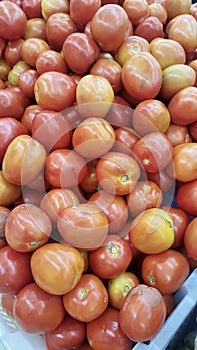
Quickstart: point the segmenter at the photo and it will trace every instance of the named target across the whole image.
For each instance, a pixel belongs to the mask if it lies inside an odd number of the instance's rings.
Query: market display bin
[[[160,331],[150,342],[144,343],[138,343],[134,345],[133,350],[182,350],[181,344],[180,340],[189,332],[193,330],[197,331],[197,269],[195,269],[182,286],[174,295],[175,303],[175,309],[171,315],[168,318]],[[45,350],[44,342],[42,336],[33,335],[29,335],[20,331],[10,317],[9,318],[0,306],[0,350],[19,350],[23,349],[28,350]]]

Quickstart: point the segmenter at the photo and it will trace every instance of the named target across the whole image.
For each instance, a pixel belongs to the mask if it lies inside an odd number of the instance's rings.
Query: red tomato
[[[31,125],[34,118],[36,114],[42,110],[43,109],[39,106],[35,104],[34,106],[34,104],[27,107],[26,108],[20,120],[29,133],[31,132]]]
[[[197,224],[197,218],[194,218],[188,225],[185,232],[184,237],[184,246],[189,257],[196,261],[197,259],[196,239],[197,235],[196,222]]]
[[[62,53],[60,53],[54,50],[47,50],[41,53],[40,53],[36,61],[36,68],[39,74],[42,74],[49,71],[55,71],[63,73],[67,73],[68,72],[68,68],[66,64],[63,56]]]
[[[101,350],[99,349],[108,350],[112,349],[121,350],[131,350],[132,343],[127,337],[122,330],[119,323],[119,312],[109,306],[97,319],[87,323],[87,338],[89,343],[94,350]]]
[[[24,185],[33,180],[41,171],[45,162],[46,156],[46,152],[43,146],[37,141],[28,135],[21,135],[16,137],[9,145],[4,156],[2,166],[3,175],[6,179],[8,181],[14,184],[19,185]],[[12,171],[14,167],[14,172]]]
[[[148,4],[146,0],[135,0],[131,2],[130,0],[125,0],[122,5],[128,15],[128,16],[131,21],[135,26],[149,16],[149,8]]]
[[[20,48],[20,53],[22,58],[24,62],[33,67],[36,67],[36,61],[39,55],[40,54],[45,51],[49,49],[49,46],[45,40],[38,38],[27,38],[22,44]]]
[[[135,144],[139,139],[139,135],[136,133],[134,129],[122,127],[115,129],[116,140],[112,148],[112,151],[126,153],[124,154],[132,155],[132,150]]]
[[[0,293],[7,294],[15,294],[19,292],[22,288],[33,281],[33,279],[30,266],[30,262],[31,254],[29,253],[26,254],[20,253],[14,250],[8,245],[1,248],[0,251],[0,264],[1,268],[0,273]]]
[[[32,204],[21,204],[14,208],[10,213],[6,221],[5,226],[5,236],[7,241],[11,248],[15,249],[16,251],[24,253],[33,251],[48,241],[51,233],[52,227],[51,221],[44,211]]]
[[[39,75],[37,71],[33,69],[27,69],[19,75],[17,86],[18,84],[18,86],[24,94],[27,97],[31,99],[35,98],[34,97],[34,86],[37,79]]]
[[[0,206],[0,248],[1,248],[7,245],[7,243],[5,237],[5,223],[8,216],[10,212],[10,209],[7,208],[3,206]]]
[[[22,7],[24,11],[28,18],[37,18],[42,17],[41,8],[41,0],[23,0],[22,3]]]
[[[84,343],[86,335],[86,328],[84,323],[80,321],[75,319],[68,315],[66,315],[62,322],[59,325],[55,330],[48,332],[45,333],[44,336],[45,345],[47,350],[68,350],[72,348],[79,348],[80,345]]]
[[[153,39],[157,38],[161,38],[164,37],[163,25],[162,23],[157,17],[150,15],[138,24],[135,30],[134,34],[137,36],[143,37],[145,39],[150,43]]]
[[[168,108],[171,116],[171,119],[174,124],[183,125],[191,124],[191,123],[196,121],[197,119],[197,87],[195,87],[189,86],[191,87],[187,87],[176,93],[170,101]],[[190,111],[189,116],[186,112],[188,111],[188,107]]]
[[[172,145],[175,146],[179,144],[190,142],[192,142],[192,139],[188,130],[188,127],[184,125],[178,125],[170,124],[168,128],[165,133]]]
[[[197,180],[192,180],[194,181],[189,181],[181,185],[177,192],[176,198],[178,206],[188,214],[193,216],[197,216],[197,205],[196,201],[197,197]]]
[[[117,95],[117,97],[115,94],[114,98],[113,103],[108,113],[105,118],[108,122],[110,122],[114,129],[115,129],[119,127],[129,127],[131,126],[132,114],[132,110],[129,104],[121,97]]]
[[[114,278],[109,280],[108,283],[108,291],[109,299],[111,306],[119,310],[123,306],[124,300],[129,291],[140,283],[136,275],[131,272],[126,271],[121,273],[117,276]]]
[[[141,52],[145,51],[146,52],[150,52],[150,47],[149,42],[145,39],[139,36],[135,35],[131,35],[124,39],[124,40],[120,47],[119,47],[115,56],[118,63],[122,66],[123,66],[125,62],[135,54]]]
[[[136,161],[131,157],[126,154],[119,152],[109,152],[102,157],[98,162],[96,169],[97,176],[99,183],[103,188],[103,189],[112,194],[123,195],[127,194],[135,187],[136,183],[139,178],[140,174],[140,169]]]
[[[162,83],[162,71],[159,62],[155,59],[153,55],[148,52],[141,52],[134,55],[126,61],[122,69],[122,81],[124,86],[126,90],[131,96],[140,101],[153,98],[159,93]]]
[[[150,16],[156,17],[160,20],[163,25],[166,24],[167,18],[167,12],[165,8],[162,4],[158,2],[155,2],[149,5],[149,12]]]
[[[106,289],[103,283],[96,275],[90,274],[84,274],[74,289],[67,293],[63,296],[63,300],[64,306],[67,312],[73,317],[83,322],[88,322],[92,321],[101,315],[106,309],[108,305],[108,294]]]
[[[172,159],[172,154],[173,148],[171,144],[166,135],[158,132],[153,132],[146,135],[139,140],[133,147],[133,151],[142,168],[147,172],[154,173],[162,170],[169,164]]]
[[[21,38],[18,39],[14,40],[12,40],[8,41],[5,47],[4,54],[5,61],[12,67],[18,62],[22,59],[21,56],[20,52],[20,48],[22,44],[25,41]]]
[[[93,2],[84,0],[80,2],[79,2],[76,0],[71,0],[70,3],[70,15],[73,21],[78,24],[85,24],[89,21],[90,21],[93,16],[98,9],[100,8],[101,4],[101,0],[96,0]]]
[[[21,117],[23,113],[25,108],[21,101],[20,102],[19,96],[15,94],[7,88],[5,89],[1,89],[0,92],[0,118],[8,117],[12,117],[19,120]]]
[[[18,199],[21,193],[21,187],[19,186],[9,182],[10,181],[7,181],[3,174],[3,173],[0,169],[0,205],[3,206],[9,207],[11,205]]]
[[[119,320],[121,328],[128,338],[136,342],[142,342],[147,341],[154,337],[160,330],[165,320],[166,314],[166,308],[162,296],[158,290],[143,284],[139,284],[139,285],[130,290],[126,297],[123,305],[120,311]]]
[[[17,5],[9,1],[1,1],[0,4],[0,36],[5,39],[9,40],[13,40],[18,39],[23,36],[25,32],[27,21],[26,15],[25,14],[21,8]]]
[[[69,0],[42,0],[41,3],[42,15],[45,20],[45,21],[54,13],[60,13],[58,12],[68,13],[69,11]]]
[[[48,243],[39,248],[33,252],[31,259],[31,267],[33,276],[36,283],[44,290],[49,293],[56,295],[62,295],[74,288],[79,281],[81,277],[84,267],[84,261],[79,251],[76,249],[65,244],[55,243]]]
[[[108,230],[108,221],[103,211],[101,211],[94,204],[88,203],[82,203],[82,204],[64,209],[60,214],[58,218],[57,225],[60,234],[66,243],[70,244],[75,247],[87,250],[91,249],[95,249],[101,245],[102,245],[107,236]]]
[[[195,156],[197,151],[197,143],[193,142],[194,143],[189,142],[191,143],[183,143],[178,145],[173,148],[173,163],[175,176],[178,181],[187,182],[197,179],[197,160]]]
[[[62,298],[59,296],[50,294],[41,289],[36,283],[30,283],[20,290],[16,297],[14,304],[13,314],[17,325],[19,328],[28,333],[35,334],[42,334],[53,330],[57,328],[62,321],[65,315],[65,311],[63,305]]]
[[[97,275],[101,278],[106,279],[113,278],[117,276],[121,273],[126,271],[132,259],[132,252],[130,246],[128,242],[122,238],[118,236],[113,236],[108,238],[108,243],[100,247],[95,250],[90,252],[89,257],[89,262],[91,270]]]
[[[38,38],[42,39],[46,41],[45,25],[45,21],[43,18],[39,18],[35,17],[35,18],[28,19],[25,33],[23,37],[25,40],[29,38]]]
[[[89,198],[89,202],[94,204],[102,211],[103,211],[109,223],[109,233],[119,233],[124,227],[127,221],[128,217],[128,211],[126,203],[123,197],[121,196],[115,195],[115,196],[109,193],[104,190],[101,190],[96,192]]]
[[[166,170],[167,169],[163,169],[163,170],[156,173],[147,173],[147,176],[148,180],[155,182],[160,188],[162,192],[166,192],[170,193],[167,191],[171,190],[171,196],[168,197],[170,197],[169,200],[173,199],[171,197],[172,195],[173,197],[173,192],[175,188],[175,181],[173,177],[169,176]]]
[[[14,318],[13,313],[14,301],[15,303],[16,295],[14,294],[3,294],[1,298],[1,306],[6,313],[9,317]]]
[[[197,121],[189,125],[189,130],[192,137],[196,142],[197,140]]]
[[[169,248],[173,244],[174,240],[174,231],[172,218],[170,216],[167,212],[159,208],[152,208],[146,210],[140,214],[132,221],[131,228],[129,232],[129,236],[131,244],[138,250],[146,254],[157,254],[164,251]]]
[[[142,265],[142,275],[144,282],[148,285],[156,288],[163,294],[170,294],[176,292],[181,286],[188,276],[190,271],[189,264],[187,260],[184,255],[177,251],[172,249],[167,250],[158,254],[147,255],[144,259]]]
[[[168,318],[170,314],[174,311],[175,307],[175,302],[173,294],[165,294],[164,296],[163,294],[163,298],[166,308],[166,318]]]
[[[98,187],[98,181],[96,173],[96,166],[98,162],[98,160],[97,159],[93,159],[87,163],[88,169],[88,170],[87,174],[85,178],[80,185],[80,188],[87,193],[93,193],[97,191]]]

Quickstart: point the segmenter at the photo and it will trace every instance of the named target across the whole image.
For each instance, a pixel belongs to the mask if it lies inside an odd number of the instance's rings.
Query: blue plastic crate
[[[181,350],[180,340],[191,330],[197,330],[196,324],[197,312],[197,269],[195,269],[182,286],[174,295],[175,305],[175,309],[166,321],[160,331],[150,342],[144,343],[137,343],[131,350]],[[18,330],[14,323],[5,313],[1,307],[0,312],[0,350],[23,350],[21,349],[30,350],[45,350],[44,342],[42,336],[33,335],[29,335]]]

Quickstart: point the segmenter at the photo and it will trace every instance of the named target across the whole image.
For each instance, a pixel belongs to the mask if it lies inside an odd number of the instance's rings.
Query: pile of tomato
[[[197,6],[189,0],[110,0],[2,0],[0,4],[0,263],[0,290],[3,308],[15,321],[18,327],[25,332],[42,336],[47,350],[83,349],[106,350],[129,350],[138,342],[147,342],[156,335],[174,308],[174,295],[197,265]]]

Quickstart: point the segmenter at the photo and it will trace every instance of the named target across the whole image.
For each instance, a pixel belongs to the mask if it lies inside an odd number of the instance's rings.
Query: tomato
[[[87,324],[87,338],[89,343],[94,350],[98,350],[102,349],[105,350],[109,350],[113,348],[117,350],[130,350],[133,343],[129,340],[120,327],[119,320],[119,312],[109,306],[97,319],[92,321]]]
[[[176,180],[184,182],[192,181],[196,179],[197,179],[197,164],[195,156],[197,149],[197,143],[193,142],[194,143],[189,142],[191,143],[183,143],[178,145],[173,148],[173,162]]]
[[[131,21],[135,26],[149,16],[149,8],[148,4],[146,0],[135,0],[133,1],[125,0],[122,5],[128,15],[128,16]]]
[[[161,37],[161,38],[164,37],[163,25],[161,21],[156,17],[152,16],[146,17],[143,21],[138,24],[135,30],[134,34],[136,35],[144,38],[150,43],[153,39]]]
[[[60,111],[64,109],[72,106],[75,100],[76,86],[72,78],[65,73],[57,72],[49,71],[51,72],[46,72],[40,75],[36,81],[34,88],[35,98],[38,105],[45,109],[50,109],[56,111]]]
[[[186,212],[182,210],[180,205],[179,204],[179,208],[175,208],[166,206],[163,206],[160,208],[166,211],[167,211],[172,219],[174,228],[174,241],[171,247],[172,248],[177,248],[182,246],[183,244],[183,239],[186,228],[189,222],[189,218]]]
[[[24,41],[21,45],[20,50],[21,58],[22,56],[23,61],[33,67],[37,66],[36,65],[36,61],[40,53],[41,53],[49,49],[49,45],[43,39],[32,37],[34,38],[29,38],[25,40]]]
[[[76,91],[76,100],[78,107],[79,112],[81,116],[85,119],[91,117],[97,117],[104,118],[110,109],[114,100],[114,92],[112,87],[108,80],[104,77],[100,76],[96,76],[92,74],[88,74],[81,78],[77,86]]]
[[[143,169],[148,172],[154,173],[162,170],[169,164],[172,159],[172,154],[173,148],[171,144],[166,135],[159,132],[153,132],[144,136],[134,145],[133,150],[136,158],[140,164]]]
[[[31,267],[33,276],[36,283],[44,290],[49,293],[56,295],[62,295],[67,292],[74,288],[79,281],[84,267],[84,261],[79,251],[74,248],[69,246],[65,244],[57,243],[47,243],[33,252],[31,259]]]
[[[75,247],[83,249],[95,249],[101,245],[104,241],[107,235],[108,231],[108,222],[107,218],[104,213],[93,204],[89,203],[82,203],[82,204],[64,209],[60,214],[58,218],[57,225],[60,234],[66,243],[73,245]]]
[[[69,11],[69,1],[67,0],[42,0],[41,3],[41,5],[42,15],[45,20],[46,21],[52,14],[61,12],[66,13],[70,12]]]
[[[154,255],[151,254],[145,257],[142,264],[142,275],[144,282],[148,285],[156,288],[163,294],[170,294],[176,292],[181,286],[188,276],[190,271],[189,264],[187,260],[184,255],[177,251],[172,249],[169,249],[165,251]]]
[[[166,308],[166,318],[168,318],[170,314],[174,311],[175,307],[175,303],[173,294],[165,294],[164,296],[163,294],[163,298]]]
[[[188,14],[190,9],[191,3],[191,1],[189,0],[185,0],[181,2],[180,2],[176,0],[165,0],[164,3],[164,8],[166,9],[168,17],[168,21],[169,20],[181,14]]]
[[[187,13],[188,14],[181,14],[175,17],[169,21],[165,29],[168,38],[176,41],[181,44],[185,51],[187,53],[191,52],[196,48],[197,44],[197,24],[195,18],[191,15]]]
[[[37,71],[32,69],[27,69],[19,75],[17,83],[18,86],[27,98],[33,99],[34,97],[34,86],[37,79],[39,75]]]
[[[73,191],[72,191],[68,189],[51,189],[43,196],[41,201],[40,203],[40,207],[48,216],[51,220],[54,226],[55,225],[56,227],[58,217],[63,210],[71,206],[75,206],[79,204],[79,200]]]
[[[14,94],[13,91],[8,90],[8,88],[4,89],[1,89],[0,92],[0,118],[8,117],[12,117],[19,120],[21,117],[23,113],[25,108],[20,100],[18,95]]]
[[[166,314],[166,308],[162,296],[158,290],[143,284],[140,284],[130,290],[126,297],[123,305],[120,311],[119,320],[121,328],[128,338],[136,342],[142,342],[147,341],[154,337],[158,333],[162,326],[165,320]]]
[[[5,49],[6,43],[5,39],[1,38],[0,39],[0,59],[2,57],[4,49]]]
[[[183,89],[175,94],[170,101],[168,108],[169,111],[171,116],[172,123],[180,125],[187,125],[197,120],[197,102],[196,104],[197,98],[197,87],[193,87],[191,86]],[[189,107],[190,113],[185,113],[189,110],[188,109]]]
[[[159,93],[162,83],[162,71],[158,61],[148,52],[139,52],[127,60],[124,64],[122,70],[122,81],[124,86],[126,90],[131,96],[140,101],[153,98]]]
[[[196,200],[197,196],[197,178],[196,180],[190,181],[187,182],[181,185],[177,192],[176,198],[178,206],[188,214],[193,216],[197,216],[197,204]]]
[[[192,137],[196,142],[197,140],[197,121],[195,122],[190,124],[189,126],[189,130]]]
[[[108,291],[109,299],[111,306],[119,310],[120,310],[124,302],[124,300],[129,291],[140,283],[136,275],[131,272],[126,271],[119,274],[119,275],[108,281]]]
[[[116,55],[116,59],[118,63],[122,66],[123,66],[126,61],[136,53],[145,51],[146,52],[150,52],[150,48],[149,43],[146,39],[136,35],[132,35],[124,39],[123,43],[121,45],[118,49]]]
[[[41,8],[41,0],[23,0],[22,3],[22,7],[24,11],[28,18],[38,18],[42,17]]]
[[[89,21],[90,21],[93,16],[98,9],[100,8],[101,4],[101,0],[97,0],[93,2],[91,2],[84,0],[80,2],[76,0],[71,0],[70,3],[70,15],[73,21],[78,24],[85,24]]]
[[[122,86],[121,75],[122,69],[118,62],[111,58],[106,59],[101,57],[95,62],[90,71],[90,74],[101,76],[105,77],[110,83],[114,91],[114,93],[118,93],[121,90]]]
[[[46,31],[47,41],[49,42],[51,49],[61,52],[62,46],[66,38],[71,34],[77,31],[77,28],[75,23],[71,18],[69,14],[62,12],[58,13],[55,13],[51,15],[48,19],[46,23],[45,29]]]
[[[0,205],[3,206],[8,207],[12,204],[17,200],[21,193],[21,187],[12,183],[8,182],[4,176],[2,171],[0,169]]]
[[[13,313],[14,301],[15,303],[16,295],[14,294],[4,294],[3,296],[2,294],[1,301],[1,306],[3,310],[7,315],[13,319],[14,318]]]
[[[5,236],[7,241],[10,246],[17,251],[24,253],[33,251],[39,247],[47,242],[51,233],[52,227],[51,221],[47,215],[39,208],[32,204],[21,204],[14,208],[9,215],[6,221],[5,226]]]
[[[24,72],[28,69],[30,69],[30,66],[22,60],[20,60],[15,64],[9,72],[8,76],[8,80],[11,85],[18,85],[18,81],[20,74]]]
[[[139,178],[140,174],[140,169],[136,161],[131,157],[126,154],[119,152],[109,152],[102,157],[98,162],[96,169],[97,176],[99,183],[103,188],[103,189],[112,194],[123,195],[127,194],[135,187],[136,183]]]
[[[159,208],[151,208],[153,209],[148,209],[141,213],[132,221],[131,228],[129,234],[129,238],[132,245],[138,250],[146,254],[157,254],[164,251],[170,247],[171,247],[174,241],[174,231],[172,218],[170,216],[167,212]]]
[[[41,53],[40,53],[36,61],[36,69],[39,74],[42,74],[49,71],[55,71],[63,73],[68,73],[68,68],[66,64],[63,56],[61,53],[57,52],[54,50],[47,50]]]
[[[9,145],[4,156],[2,166],[3,175],[7,181],[17,185],[24,185],[33,180],[41,171],[45,162],[46,156],[46,152],[44,148],[38,141],[34,140],[31,136],[27,135],[20,135],[15,138]],[[15,170],[13,173],[13,166]]]
[[[69,292],[63,295],[63,300],[64,306],[67,312],[73,317],[83,322],[88,322],[92,321],[101,315],[106,309],[108,305],[108,294],[106,289],[102,281],[96,275],[90,274],[84,274],[81,278],[76,287]]]
[[[153,2],[153,3],[149,5],[149,15],[155,17],[156,17],[160,20],[163,25],[166,24],[167,20],[167,12],[165,8],[161,3],[157,2]]]
[[[36,114],[42,110],[43,109],[39,106],[35,104],[33,104],[27,107],[26,108],[20,120],[20,121],[25,128],[26,128],[29,134],[31,131],[31,125],[34,118]]]
[[[132,121],[134,129],[142,136],[143,136],[152,132],[154,132],[158,131],[162,133],[166,132],[170,124],[171,119],[170,114],[167,108],[164,103],[159,100],[155,99],[150,99],[142,101],[138,104],[134,110],[132,118]]]
[[[163,70],[162,75],[162,84],[160,92],[161,95],[164,99],[169,100],[178,92],[187,87],[193,86],[195,84],[196,76],[194,69],[187,65],[183,64],[174,64],[176,65],[169,66]]]
[[[3,81],[7,80],[9,73],[11,70],[11,68],[9,64],[2,58],[0,60],[1,67],[0,65],[0,77]]]
[[[51,151],[53,150],[67,148],[70,144],[72,133],[70,129],[70,125],[64,116],[60,113],[49,110],[43,110],[38,112],[32,122],[31,129],[32,137],[42,144],[47,150]]]
[[[0,206],[0,248],[1,248],[7,245],[7,243],[5,237],[5,223],[8,216],[10,212],[10,209],[7,208],[3,206]]]
[[[78,74],[83,74],[87,72],[93,63],[97,60],[99,56],[100,50],[95,41],[89,36],[84,33],[82,33],[76,32],[78,33],[73,33],[68,36],[65,40],[62,47],[62,52],[66,63],[70,69],[74,72]]]
[[[62,321],[65,315],[65,311],[63,305],[62,298],[59,296],[50,294],[41,289],[36,283],[30,283],[23,288],[17,295],[14,303],[14,307],[13,312],[14,318],[18,327],[27,333],[34,334],[42,334],[53,330],[57,328]],[[31,306],[34,305],[34,307]]]
[[[89,257],[89,262],[91,270],[97,275],[101,278],[106,279],[113,278],[117,276],[121,273],[126,271],[132,259],[132,252],[129,243],[124,239],[117,236],[113,236],[108,238],[108,243],[100,247],[95,250],[90,252]]]
[[[26,28],[24,36],[23,35],[24,40],[31,38],[37,38],[42,39],[46,41],[45,24],[45,22],[43,18],[30,18],[32,19],[28,19]]]
[[[197,220],[195,217],[188,225],[185,232],[184,237],[184,246],[189,257],[193,259],[193,260],[197,260],[197,254],[196,243],[197,231],[196,226]]]
[[[123,8],[118,5],[114,4],[106,4],[98,9],[94,15],[91,20],[91,33],[93,38],[98,44],[102,51],[107,51],[105,52],[116,50],[122,43],[127,33],[129,26],[129,19],[126,12]]]
[[[135,187],[127,196],[127,203],[129,211],[133,218],[134,217],[135,217],[145,210],[152,208],[159,207],[161,206],[163,195],[162,197],[162,192],[158,185],[152,181],[148,180],[149,181],[138,181]]]
[[[47,331],[44,335],[44,339],[45,345],[47,350],[68,350],[72,348],[79,348],[80,345],[84,343],[86,335],[86,328],[84,323],[68,315],[66,315],[62,322],[59,325],[55,330],[48,332]]]
[[[19,292],[22,288],[33,281],[30,265],[30,261],[31,255],[30,253],[25,254],[17,252],[8,245],[1,248],[0,251],[0,267],[1,265],[0,274],[0,293],[7,294],[15,294]]]
[[[5,39],[9,40],[13,40],[18,39],[23,36],[25,32],[27,21],[26,15],[25,14],[21,8],[17,5],[9,1],[1,1],[0,4],[0,36]]]
[[[117,95],[115,95],[114,98],[113,103],[108,113],[105,118],[106,120],[110,122],[114,129],[118,128],[119,127],[127,127],[131,126],[132,110],[129,104],[121,97]]]
[[[80,185],[80,188],[86,192],[87,193],[93,193],[97,191],[98,187],[98,181],[96,173],[96,166],[98,162],[98,160],[97,159],[93,159],[87,163],[88,169],[88,170],[87,174],[85,178]]]
[[[192,139],[188,130],[188,127],[184,125],[180,125],[170,124],[168,128],[165,133],[172,145],[175,146],[179,144],[190,142],[192,142]]]
[[[109,229],[109,233],[119,233],[124,227],[127,221],[128,217],[128,211],[126,203],[123,197],[117,195],[113,195],[109,193],[104,190],[100,190],[96,192],[89,198],[89,202],[95,204],[100,210],[104,212],[104,213],[107,218],[109,226],[108,229]]]
[[[160,188],[162,192],[167,192],[170,190],[171,190],[171,194],[169,197],[169,202],[172,198],[170,197],[173,196],[173,192],[175,189],[175,182],[173,177],[169,176],[166,170],[167,169],[164,169],[160,171],[155,173],[147,173],[147,176],[148,180],[155,182]]]
[[[116,140],[112,148],[112,151],[126,153],[124,154],[132,155],[132,150],[135,144],[139,139],[139,135],[136,133],[134,129],[122,127],[115,129]]]
[[[115,141],[115,133],[113,128],[109,122],[102,118],[95,118],[91,117],[93,118],[88,118],[82,121],[76,128],[73,133],[72,140],[72,144],[76,152],[83,157],[88,158],[97,158],[102,156],[109,151],[112,147]]]
[[[190,60],[192,61],[188,62],[188,66],[190,66],[195,71],[196,77],[194,86],[197,87],[197,59],[193,59],[195,60]]]

